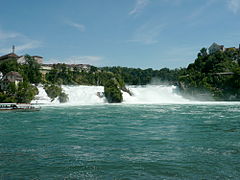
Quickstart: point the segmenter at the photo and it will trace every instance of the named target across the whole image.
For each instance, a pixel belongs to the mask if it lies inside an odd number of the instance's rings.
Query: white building
[[[212,54],[219,51],[225,51],[224,45],[219,45],[216,43],[214,43],[208,48],[209,54]]]
[[[21,64],[26,64],[27,63],[26,58],[26,56],[20,56],[17,60],[18,63]],[[39,56],[31,56],[38,64],[42,64],[43,62],[43,57]]]
[[[0,89],[2,90],[6,90],[6,89],[10,83],[14,83],[16,86],[20,83],[18,82],[23,82],[23,77],[17,72],[12,71],[8,73],[0,80]]]

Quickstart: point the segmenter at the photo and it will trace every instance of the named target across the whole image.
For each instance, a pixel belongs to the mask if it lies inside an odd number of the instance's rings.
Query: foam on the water
[[[178,104],[190,102],[176,93],[176,86],[148,86],[130,86],[128,87],[133,94],[131,97],[127,92],[123,92],[123,104],[158,104],[173,103]],[[107,99],[98,97],[97,94],[99,92],[103,92],[104,88],[101,86],[62,86],[64,91],[69,97],[69,101],[63,105],[88,105],[105,104]],[[60,104],[56,98],[52,103],[42,86],[38,86],[39,93],[36,97],[37,100],[34,100],[33,103],[38,103],[48,105],[58,105]]]
[[[123,92],[123,104],[207,104],[212,105],[219,104],[227,105],[236,104],[240,104],[240,102],[231,102],[207,101],[194,101],[186,99],[177,93],[177,86],[155,85],[149,85],[145,86],[130,86],[128,87],[133,94],[131,97],[127,92]],[[69,97],[69,102],[60,105],[68,106],[87,105],[97,105],[106,104],[106,99],[98,97],[97,92],[103,92],[104,88],[101,86],[62,86],[64,91]],[[32,101],[32,103],[35,103],[54,106],[60,104],[57,98],[52,103],[50,98],[47,95],[45,91],[42,86],[38,86],[39,93],[40,94],[36,96],[36,100]]]
[[[42,85],[40,85],[36,88],[38,88],[39,93],[36,97],[35,95],[35,100],[32,101],[32,103],[45,104],[51,104],[51,100],[47,95]]]
[[[155,85],[148,85],[146,86],[130,86],[129,88],[133,94],[133,96],[131,96],[127,93],[123,92],[123,95],[124,103],[129,104],[176,104],[188,103],[190,101],[177,94],[177,90],[176,86]]]
[[[106,103],[105,98],[101,98],[97,96],[98,91],[99,92],[103,92],[104,90],[102,86],[63,86],[63,89],[68,96],[69,98],[69,102],[66,104],[73,105],[91,105],[98,104],[102,104]]]

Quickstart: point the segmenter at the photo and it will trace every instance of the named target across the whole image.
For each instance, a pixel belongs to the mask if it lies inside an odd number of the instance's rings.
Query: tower
[[[15,53],[15,46],[13,44],[12,49],[12,53]]]

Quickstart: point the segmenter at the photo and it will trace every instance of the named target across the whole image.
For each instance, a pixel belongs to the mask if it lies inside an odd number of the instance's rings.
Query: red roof
[[[5,60],[11,58],[16,58],[20,57],[18,56],[14,53],[11,53],[4,55],[0,57],[0,60]]]

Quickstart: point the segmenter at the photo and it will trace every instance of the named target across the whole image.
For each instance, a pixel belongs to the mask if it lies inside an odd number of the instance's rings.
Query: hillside
[[[18,73],[21,77],[19,82],[8,82],[3,78],[0,82],[0,102],[30,102],[38,92],[37,93],[36,85],[43,84],[51,94],[55,94],[52,99],[56,98],[62,94],[65,100],[68,96],[62,92],[61,85],[83,85],[108,86],[108,94],[110,94],[109,89],[118,93],[116,97],[121,97],[119,89],[131,93],[125,87],[125,85],[167,84],[170,85],[177,85],[184,96],[190,98],[198,97],[196,99],[213,100],[240,100],[240,55],[239,48],[224,48],[214,43],[209,49],[203,48],[199,52],[195,61],[186,68],[174,69],[163,68],[159,70],[134,68],[120,67],[105,67],[99,68],[89,65],[88,68],[83,69],[80,65],[54,64],[50,66],[49,70],[42,72],[42,65],[35,61],[33,57],[28,55],[25,55],[26,63],[18,63],[15,57],[0,62],[0,71],[5,78],[7,73],[12,72]],[[115,86],[110,86],[111,82],[115,82]],[[58,93],[53,93],[54,89],[58,89]],[[116,101],[121,102],[121,98]]]

